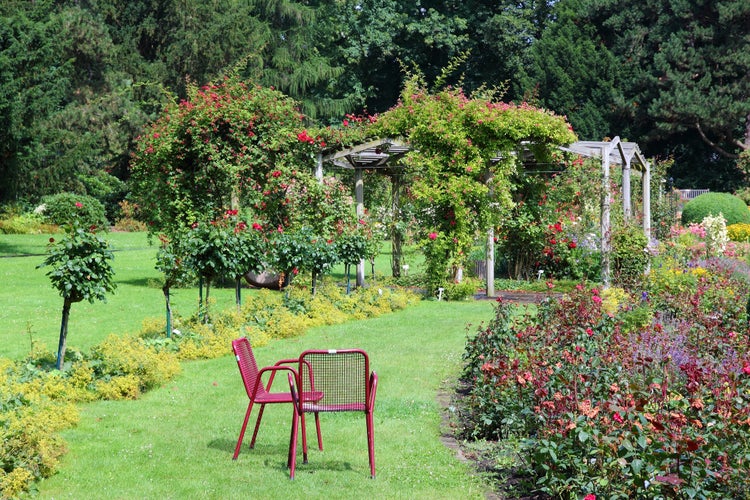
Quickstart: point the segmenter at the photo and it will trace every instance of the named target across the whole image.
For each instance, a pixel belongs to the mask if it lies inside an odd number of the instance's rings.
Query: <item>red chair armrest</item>
[[[378,377],[375,371],[373,371],[370,376],[369,383],[369,400],[368,404],[370,409],[374,409],[375,399],[377,388]]]
[[[268,392],[270,392],[276,372],[279,371],[287,371],[292,373],[296,379],[297,375],[297,372],[294,368],[287,366],[281,366],[277,364],[273,366],[265,367],[259,370],[255,388],[253,392],[257,394],[258,385],[261,383],[263,374],[270,371],[270,375],[265,390]]]

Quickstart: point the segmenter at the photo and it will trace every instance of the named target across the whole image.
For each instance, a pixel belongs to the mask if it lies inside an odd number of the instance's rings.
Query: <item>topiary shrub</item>
[[[89,196],[70,193],[59,193],[43,198],[41,213],[49,223],[60,225],[71,222],[75,214],[83,227],[90,226],[95,226],[106,229],[109,225],[105,215],[105,209],[101,202],[95,198]]]
[[[692,223],[701,223],[705,217],[722,215],[725,219],[727,225],[742,223],[750,223],[750,211],[744,201],[740,198],[728,193],[713,193],[709,192],[701,195],[686,203],[682,212],[682,224],[685,225]]]

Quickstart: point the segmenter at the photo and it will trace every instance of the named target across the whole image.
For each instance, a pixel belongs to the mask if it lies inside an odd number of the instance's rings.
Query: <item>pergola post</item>
[[[356,209],[356,213],[359,219],[364,216],[364,190],[363,169],[359,168],[355,168],[355,189]],[[360,259],[356,268],[356,286],[360,287],[364,287],[365,283],[364,273],[365,265],[364,259]]]
[[[601,241],[602,263],[601,278],[605,287],[608,287],[610,283],[610,265],[611,243],[611,222],[610,218],[611,210],[611,198],[612,196],[610,184],[610,154],[613,144],[608,143],[602,147],[602,187],[601,212]]]
[[[631,186],[631,169],[630,158],[626,158],[623,166],[622,179],[622,189],[623,205],[624,219],[627,223],[632,215]]]
[[[323,181],[323,157],[322,152],[317,153],[316,163],[315,176],[319,181]]]
[[[638,158],[643,167],[643,184],[642,188],[643,208],[643,227],[644,233],[650,245],[651,245],[651,208],[650,195],[651,191],[650,184],[651,180],[649,163],[642,158]]]

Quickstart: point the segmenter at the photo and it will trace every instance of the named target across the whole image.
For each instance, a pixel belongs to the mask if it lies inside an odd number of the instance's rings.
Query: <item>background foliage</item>
[[[733,191],[747,178],[735,165],[739,154],[748,148],[748,42],[742,31],[750,18],[750,6],[742,0],[724,0],[702,4],[669,0],[564,0],[557,2],[465,1],[412,2],[351,0],[301,2],[286,0],[255,2],[223,0],[208,5],[194,0],[158,2],[43,0],[32,2],[9,0],[0,5],[0,72],[4,81],[0,99],[0,173],[5,181],[0,188],[0,202],[38,203],[41,196],[66,191],[95,196],[106,205],[110,219],[116,218],[117,204],[129,190],[127,166],[136,135],[173,99],[187,99],[191,84],[201,86],[232,74],[266,87],[270,85],[303,103],[305,115],[324,124],[338,124],[345,113],[382,113],[397,103],[406,69],[419,71],[433,82],[457,55],[465,58],[446,83],[462,86],[468,94],[482,88],[497,88],[508,102],[528,101],[567,117],[582,139],[597,140],[617,135],[639,142],[647,155],[675,159],[670,172],[677,186]]]

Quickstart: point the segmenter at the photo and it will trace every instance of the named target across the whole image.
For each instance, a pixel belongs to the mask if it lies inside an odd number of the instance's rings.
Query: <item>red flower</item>
[[[577,246],[576,242],[572,241],[570,241],[568,245],[570,249],[575,249]]]
[[[617,412],[616,411],[613,415],[613,420],[614,420],[619,423],[623,423],[624,420],[622,416]]]
[[[746,362],[745,362],[743,367],[742,370],[744,374],[750,375],[750,363]]]
[[[343,126],[346,127],[349,125],[349,121],[346,119],[344,119],[343,122]]]
[[[277,178],[281,176],[281,172],[280,170],[276,170],[271,173],[272,177]]]
[[[587,494],[584,498],[583,500],[596,500],[596,495],[594,494]]]
[[[253,229],[256,230],[260,231],[262,230],[262,226],[258,222],[254,222],[252,226]]]
[[[76,202],[75,205],[78,208],[82,208],[83,206],[84,205],[80,202]]]
[[[436,240],[437,236],[438,236],[436,232],[431,232],[430,234],[429,232],[428,238],[431,240]]]
[[[589,337],[593,336],[593,331],[590,327],[585,329],[586,332]]]

